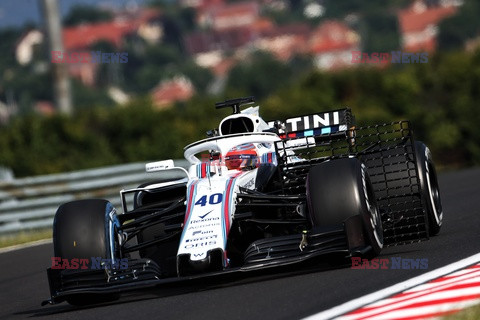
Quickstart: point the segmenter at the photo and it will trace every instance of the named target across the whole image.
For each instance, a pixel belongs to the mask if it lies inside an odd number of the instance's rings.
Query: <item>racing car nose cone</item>
[[[178,261],[178,270],[179,276],[183,276],[208,272],[218,271],[223,269],[223,250],[219,249],[215,249],[207,252],[205,259],[196,260],[192,260],[190,254],[182,254],[177,257]]]

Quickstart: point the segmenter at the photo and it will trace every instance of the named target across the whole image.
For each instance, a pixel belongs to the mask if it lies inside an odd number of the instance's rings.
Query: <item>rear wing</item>
[[[354,124],[354,118],[351,109],[347,108],[318,113],[305,115],[287,119],[281,123],[284,125],[279,129],[279,137],[282,139],[291,139],[324,135],[330,135],[338,133],[343,133],[350,129]],[[275,122],[273,121],[268,123],[271,128],[275,128]]]
[[[283,176],[281,180],[283,192],[288,195],[305,194],[305,182],[312,167],[323,162],[341,158],[352,157],[358,158],[366,168],[374,189],[376,200],[379,206],[384,232],[384,245],[390,245],[415,242],[428,239],[427,220],[422,202],[426,201],[422,194],[418,174],[413,134],[410,123],[406,120],[363,127],[350,128],[345,132],[339,131],[335,134],[326,134],[318,136],[300,138],[296,137],[292,138],[287,137],[275,143],[279,173]]]

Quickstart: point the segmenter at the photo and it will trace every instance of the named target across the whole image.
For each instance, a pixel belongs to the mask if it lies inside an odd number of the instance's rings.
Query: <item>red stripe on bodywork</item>
[[[189,193],[188,199],[187,208],[184,220],[184,227],[188,219],[188,218],[190,214],[192,206],[194,192],[195,188],[195,184],[198,182],[196,181],[189,186],[190,189],[188,195]]]
[[[207,165],[207,163],[202,163],[201,168],[201,178],[205,178],[207,174],[207,169],[206,171]]]
[[[225,220],[226,236],[228,236],[229,230],[229,215],[230,197],[230,193],[232,186],[233,183],[235,179],[233,178],[229,180],[226,191],[226,198],[224,204],[224,214]]]
[[[238,176],[242,173],[240,172],[238,173],[237,173],[231,178],[230,179],[227,186],[226,191],[224,203],[224,207],[225,227],[225,236],[228,237],[230,227],[229,214],[230,201],[231,201],[230,197],[232,186],[233,185],[236,178]]]

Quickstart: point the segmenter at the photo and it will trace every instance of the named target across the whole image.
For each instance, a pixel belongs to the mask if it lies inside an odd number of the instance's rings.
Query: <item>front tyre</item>
[[[54,255],[63,259],[90,259],[93,257],[116,259],[116,238],[115,228],[119,226],[114,207],[111,203],[106,200],[96,199],[88,199],[69,202],[64,204],[59,207],[56,213],[53,226],[53,233]],[[68,297],[67,302],[73,305],[84,305],[115,300],[119,298],[117,294],[109,295],[91,295],[81,294]]]
[[[383,247],[383,229],[380,215],[369,176],[364,165],[357,158],[346,158],[335,160],[327,161],[310,169],[307,180],[307,199],[310,217],[313,227],[325,226],[343,223],[349,218],[355,216],[360,215],[366,240],[373,250],[369,253],[369,257],[377,256],[381,251]]]
[[[436,235],[439,233],[443,220],[443,213],[437,176],[435,168],[429,148],[424,143],[419,141],[415,141],[415,145],[416,159],[422,196],[424,197],[426,205],[425,211],[426,210],[428,222],[429,235]]]

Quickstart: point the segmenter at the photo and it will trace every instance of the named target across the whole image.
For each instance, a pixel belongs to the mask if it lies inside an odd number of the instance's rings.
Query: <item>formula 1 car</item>
[[[255,102],[252,96],[217,103],[216,108],[232,107],[233,113],[222,120],[218,128],[208,132],[206,139],[185,146],[184,156],[190,164],[188,170],[175,166],[173,160],[148,163],[145,170],[159,177],[136,188],[121,191],[122,213],[118,212],[109,201],[98,199],[80,200],[62,204],[56,213],[53,228],[55,265],[47,270],[51,296],[44,304],[66,301],[75,305],[80,305],[115,299],[124,291],[201,278],[310,263],[315,264],[339,257],[346,259],[356,256],[371,258],[377,256],[384,246],[410,243],[425,240],[439,232],[443,215],[437,178],[430,150],[422,143],[413,139],[410,123],[405,121],[362,127],[355,127],[351,110],[347,108],[267,122],[259,116],[259,107],[240,108]],[[161,179],[162,175],[174,172],[178,175]]]

